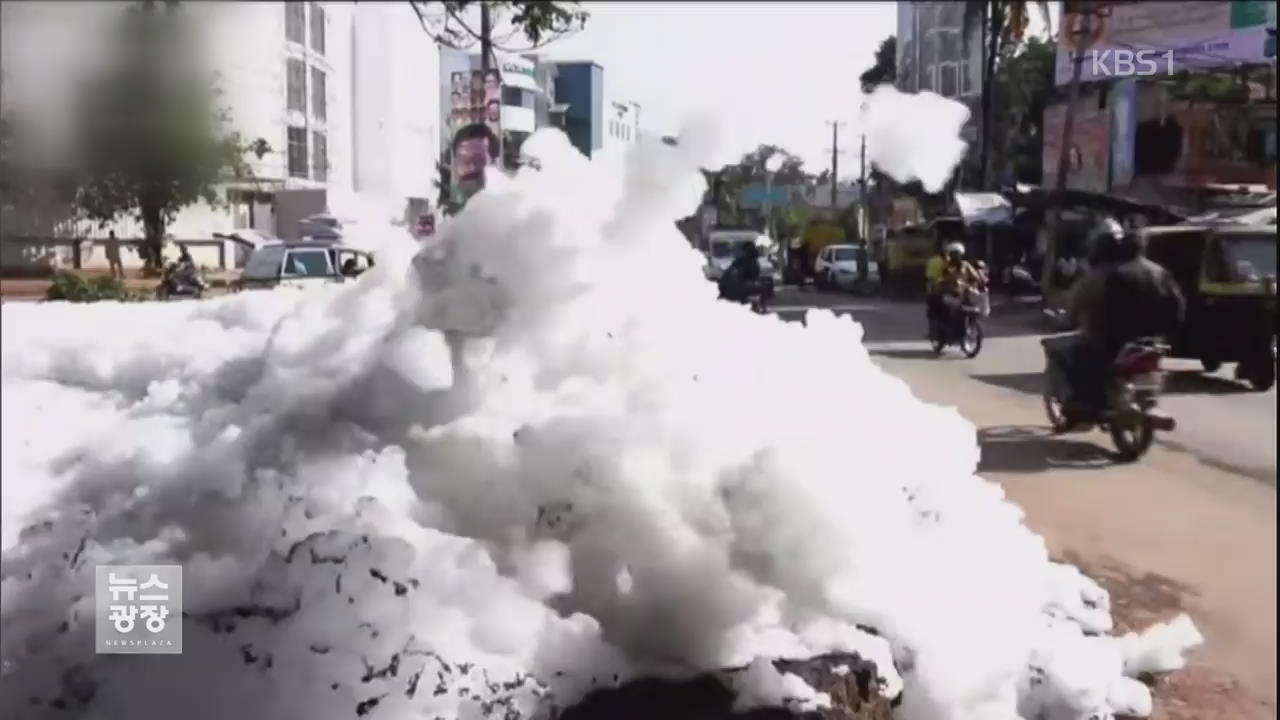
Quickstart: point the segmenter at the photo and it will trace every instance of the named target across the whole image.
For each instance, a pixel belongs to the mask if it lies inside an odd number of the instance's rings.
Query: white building
[[[603,135],[603,149],[608,150],[625,147],[637,143],[641,135],[640,122],[640,105],[632,101],[613,99],[606,85],[606,101],[603,108],[603,112],[605,125]]]
[[[272,150],[261,159],[248,157],[257,182],[224,187],[225,208],[211,208],[202,204],[184,210],[169,231],[178,239],[210,238],[215,233],[250,227],[287,236],[295,233],[298,215],[327,210],[338,215],[371,205],[397,209],[402,220],[424,211],[432,192],[439,139],[437,95],[430,90],[438,79],[439,53],[406,3],[295,2],[184,3],[181,7],[201,24],[205,52],[222,77],[223,99],[231,111],[232,128],[248,139],[264,138]],[[90,68],[112,15],[127,6],[122,3],[49,3],[5,0],[2,26],[4,109],[56,118],[64,126],[73,117],[68,102],[74,82]],[[126,219],[116,225],[121,237],[139,237],[142,232]],[[90,227],[77,227],[73,235],[106,233]]]

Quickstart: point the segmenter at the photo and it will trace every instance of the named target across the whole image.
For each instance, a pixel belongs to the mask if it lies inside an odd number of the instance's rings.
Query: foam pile
[[[697,204],[709,130],[698,125],[672,147],[642,144],[623,161],[591,164],[554,131],[533,136],[524,148],[536,163],[513,178],[496,177],[443,232],[442,244],[418,251],[402,231],[389,232],[375,267],[353,284],[170,304],[27,304],[3,306],[3,537],[0,713],[7,717],[84,716],[133,719],[534,717],[639,674],[678,675],[752,664],[740,692],[743,707],[788,697],[822,705],[756,659],[846,652],[874,662],[903,720],[995,720],[1105,717],[1151,701],[1134,671],[1173,663],[1194,639],[1183,631],[1114,640],[1105,591],[1071,567],[1055,564],[998,486],[977,477],[975,430],[953,409],[929,406],[871,362],[856,323],[814,310],[800,327],[720,302],[671,220]],[[104,657],[93,653],[93,566],[170,563],[184,566],[184,654]]]

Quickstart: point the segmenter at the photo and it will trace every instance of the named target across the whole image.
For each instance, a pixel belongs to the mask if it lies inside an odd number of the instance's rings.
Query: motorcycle
[[[746,283],[746,287],[738,289],[733,287],[732,279],[726,275],[719,282],[719,298],[749,305],[752,311],[758,314],[768,314],[768,302],[773,298],[773,288],[772,283],[764,279]]]
[[[1144,338],[1126,344],[1111,364],[1107,374],[1104,405],[1100,410],[1070,406],[1067,402],[1069,383],[1063,368],[1054,359],[1054,350],[1064,337],[1058,336],[1041,340],[1046,353],[1046,380],[1043,398],[1047,415],[1054,432],[1061,433],[1098,426],[1108,431],[1122,461],[1129,462],[1139,459],[1152,447],[1156,431],[1172,431],[1176,426],[1174,419],[1157,413],[1158,396],[1162,388],[1164,376],[1160,361],[1169,353],[1169,347],[1155,338]]]
[[[180,272],[176,263],[170,263],[164,270],[159,284],[156,289],[156,299],[161,301],[184,298],[201,299],[208,288],[208,284],[198,271],[190,275]]]
[[[930,323],[929,338],[933,351],[940,355],[947,346],[956,345],[966,357],[971,359],[977,356],[981,350],[983,342],[982,307],[971,297],[967,297],[955,312],[948,312],[944,318]]]

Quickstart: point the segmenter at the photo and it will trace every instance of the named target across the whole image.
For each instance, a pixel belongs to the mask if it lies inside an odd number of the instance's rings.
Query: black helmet
[[[1119,258],[1126,234],[1122,226],[1112,218],[1108,218],[1098,223],[1091,231],[1086,243],[1090,264],[1095,265],[1114,260]]]

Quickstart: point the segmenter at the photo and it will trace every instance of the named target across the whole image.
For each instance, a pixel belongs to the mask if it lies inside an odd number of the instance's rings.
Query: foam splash
[[[978,454],[973,427],[954,411],[925,404],[871,362],[854,322],[813,310],[802,328],[720,302],[671,220],[698,202],[698,165],[712,154],[693,127],[676,148],[644,143],[623,160],[593,165],[556,132],[536,133],[525,146],[540,168],[498,177],[411,262],[406,243],[388,240],[376,266],[356,283],[298,293],[250,293],[198,303],[3,306],[4,539],[0,711],[20,717],[55,716],[54,702],[101,717],[164,718],[532,717],[638,673],[680,674],[757,662],[757,658],[855,652],[876,662],[903,720],[1010,720],[1033,709],[1053,718],[1101,717],[1151,698],[1125,675],[1194,644],[1187,629],[1122,641],[1091,632],[1110,623],[1105,591],[1073,569],[1055,564],[998,487],[974,475]],[[94,564],[182,563],[187,617],[183,656],[106,658],[92,654],[92,581]],[[749,702],[803,690],[758,671]],[[813,416],[815,396],[842,410],[839,421],[783,424],[761,420]]]

